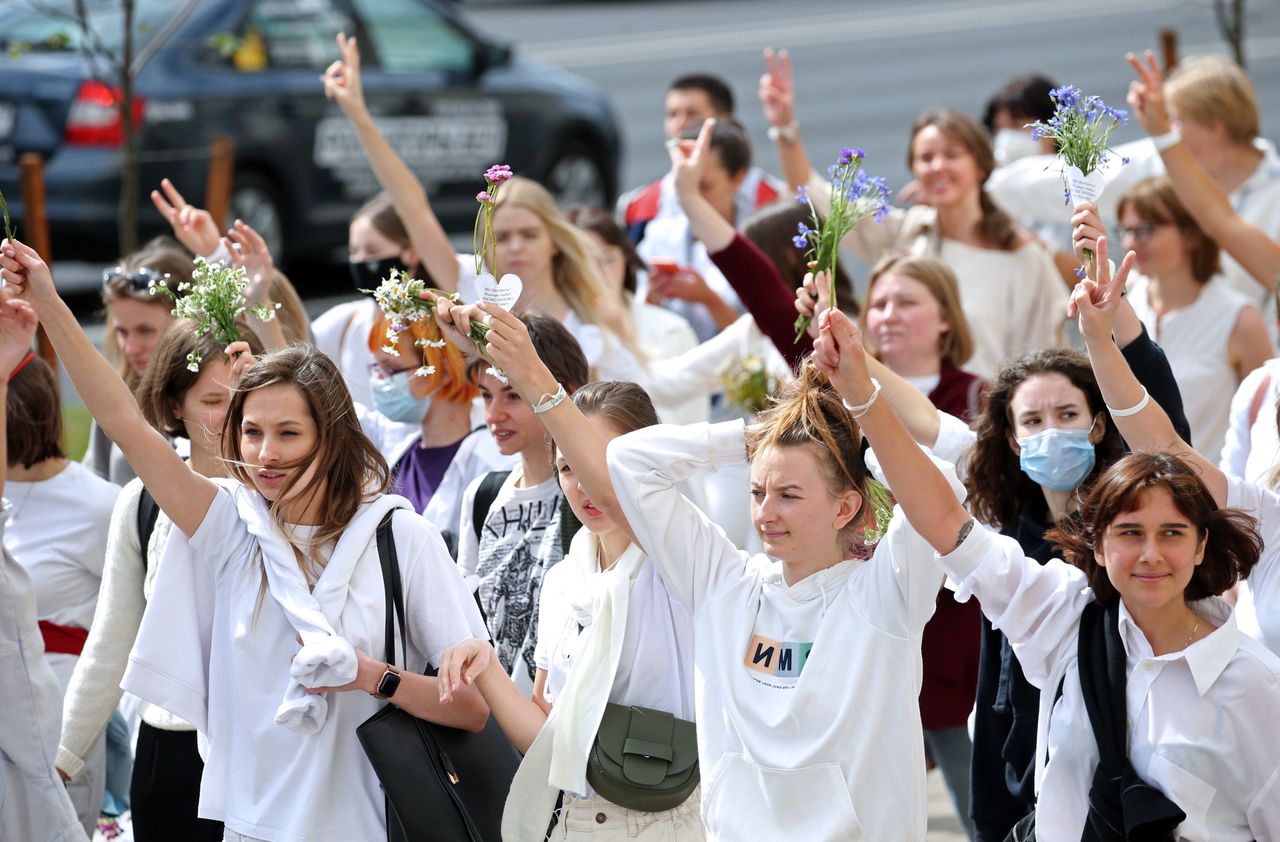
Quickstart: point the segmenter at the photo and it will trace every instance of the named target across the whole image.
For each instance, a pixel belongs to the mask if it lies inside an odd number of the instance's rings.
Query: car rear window
[[[0,10],[0,46],[8,50],[67,51],[78,50],[87,45],[97,53],[120,51],[123,41],[123,13],[120,0],[82,0],[91,35],[87,35],[80,26],[76,13],[77,0],[42,0],[30,5],[24,0],[8,0]],[[135,52],[143,48],[159,28],[182,7],[182,3],[171,0],[135,0],[134,21],[135,36],[134,45]]]

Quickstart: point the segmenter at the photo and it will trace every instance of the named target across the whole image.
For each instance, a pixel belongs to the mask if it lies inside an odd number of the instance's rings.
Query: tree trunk
[[[133,61],[134,57],[134,22],[135,0],[121,0],[124,26],[122,49],[118,66],[121,95],[119,104],[123,128],[121,190],[118,211],[119,241],[121,256],[126,255],[136,250],[138,237],[139,175],[137,132],[140,127],[134,125]]]
[[[1220,32],[1231,48],[1233,58],[1241,67],[1245,67],[1245,0],[1214,0],[1214,8]]]

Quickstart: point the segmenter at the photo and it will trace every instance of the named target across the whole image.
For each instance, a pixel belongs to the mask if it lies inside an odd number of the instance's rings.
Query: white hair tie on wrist
[[[870,378],[873,385],[873,392],[867,401],[861,404],[854,406],[849,405],[842,397],[842,404],[855,420],[863,416],[874,405],[878,398],[881,390],[881,384],[874,378]]]
[[[1114,417],[1126,417],[1135,415],[1145,409],[1150,401],[1150,395],[1146,388],[1143,388],[1144,394],[1140,401],[1131,407],[1123,409],[1116,409],[1109,406],[1106,407],[1109,413]]]

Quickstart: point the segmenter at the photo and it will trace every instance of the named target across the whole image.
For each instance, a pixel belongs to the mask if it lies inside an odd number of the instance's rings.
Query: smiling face
[[[224,358],[205,359],[201,365],[198,378],[183,395],[174,415],[182,421],[192,445],[208,453],[217,453],[224,422],[230,401],[229,381],[230,367]]]
[[[837,495],[831,493],[828,471],[820,459],[818,446],[798,446],[768,447],[756,454],[750,466],[753,523],[768,555],[783,562],[812,563],[842,549],[840,532],[856,515],[861,505],[861,495],[852,488]]]
[[[539,216],[529,209],[508,203],[503,203],[493,213],[492,225],[496,244],[496,258],[500,272],[518,274],[526,285],[540,281],[550,283],[552,275],[552,261],[559,252],[546,225]]]
[[[978,191],[985,177],[973,155],[961,142],[934,125],[927,125],[916,134],[911,143],[912,173],[921,186],[924,201],[933,207],[944,208],[968,200]]]
[[[597,535],[604,535],[615,531],[617,527],[605,513],[594,506],[561,452],[557,451],[555,466],[561,489],[572,510],[584,527]],[[585,416],[603,435],[607,441],[622,435],[623,431],[599,413],[590,413]]]
[[[1093,428],[1091,439],[1095,443],[1101,439],[1105,428],[1105,419],[1100,415],[1096,417],[1090,410],[1086,395],[1063,374],[1056,372],[1046,372],[1027,377],[1013,392],[1009,405],[1013,424],[1011,446],[1016,454],[1020,450],[1016,440],[1042,432],[1047,429],[1068,429],[1087,430]]]
[[[140,375],[145,371],[162,334],[172,318],[169,301],[158,298],[153,301],[145,301],[123,296],[111,300],[107,306],[114,328],[114,337],[123,356],[135,373]]]
[[[301,464],[314,454],[318,440],[318,430],[305,397],[297,386],[286,383],[277,383],[252,390],[245,396],[240,434],[241,457],[247,465],[254,487],[269,501],[286,503],[297,500],[305,494],[308,501],[323,501],[323,493],[310,488],[316,476],[320,461],[318,453],[304,469]],[[305,522],[303,513],[296,512],[285,516],[293,522]]]
[[[545,432],[529,404],[522,399],[516,391],[487,372],[480,377],[479,385],[486,425],[500,452],[507,456],[519,454],[531,447],[545,444]]]
[[[876,279],[868,292],[866,317],[870,342],[878,357],[891,369],[900,373],[915,374],[924,363],[935,367],[939,364],[941,340],[949,329],[940,304],[926,285],[914,278],[889,272]]]
[[[1157,486],[1142,492],[1137,510],[1118,514],[1104,531],[1095,558],[1104,567],[1108,578],[1132,613],[1150,612],[1178,606],[1185,602],[1185,592],[1197,566],[1203,562],[1207,535],[1200,535],[1188,517],[1178,509],[1169,491],[1163,487]]]

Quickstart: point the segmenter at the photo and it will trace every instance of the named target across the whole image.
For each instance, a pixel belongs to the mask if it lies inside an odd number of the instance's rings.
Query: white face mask
[[[1038,141],[1032,138],[1028,132],[1020,129],[1005,128],[997,131],[993,140],[993,153],[998,166],[1003,166],[1025,157],[1041,154],[1041,149]]]

